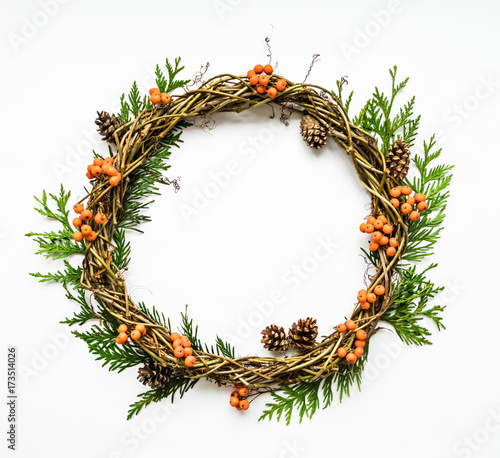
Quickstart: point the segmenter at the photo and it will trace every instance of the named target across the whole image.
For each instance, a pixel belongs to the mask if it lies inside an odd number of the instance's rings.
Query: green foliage
[[[234,359],[235,357],[235,351],[234,346],[231,346],[231,344],[227,342],[224,342],[218,335],[216,338],[216,350],[217,354],[220,354],[227,358]]]
[[[165,65],[168,75],[166,78],[164,74],[159,65],[156,66],[155,75],[156,73],[156,83],[158,88],[161,92],[165,92],[169,93],[178,88],[186,86],[191,80],[176,80],[177,76],[184,68],[184,66],[179,66],[181,58],[177,57],[174,61],[174,67],[169,61],[167,57]]]
[[[102,367],[109,366],[109,370],[116,370],[120,372],[127,368],[140,364],[144,362],[144,354],[134,346],[128,344],[116,345],[116,337],[117,333],[116,328],[112,327],[115,323],[103,320],[102,326],[93,325],[89,331],[85,332],[71,331],[75,336],[85,341],[88,346],[91,353],[96,356],[96,360],[103,361]]]
[[[114,231],[113,237],[114,243],[115,248],[113,252],[113,261],[120,271],[124,269],[128,266],[131,258],[131,251],[130,242],[127,242],[126,239],[125,230],[118,229]]]
[[[438,149],[433,151],[436,141],[433,135],[428,142],[424,142],[423,156],[415,155],[413,160],[419,174],[411,181],[407,180],[406,184],[410,185],[416,192],[426,194],[429,207],[426,211],[422,212],[419,220],[410,224],[408,229],[409,239],[407,250],[403,257],[404,261],[418,262],[434,253],[434,246],[440,237],[445,216],[445,211],[449,194],[448,188],[452,179],[452,165],[440,165],[432,166],[433,161],[439,158],[442,150]]]
[[[306,381],[290,385],[282,385],[279,394],[278,392],[272,393],[273,402],[265,404],[268,409],[265,409],[258,421],[268,418],[270,420],[275,416],[278,421],[284,416],[287,426],[291,421],[294,411],[298,412],[299,422],[305,417],[310,419],[323,404],[323,409],[328,407],[332,404],[334,396],[334,391],[333,386],[336,384],[340,402],[346,394],[349,397],[351,388],[355,383],[361,391],[361,375],[367,359],[368,351],[368,345],[366,345],[364,355],[356,361],[356,365],[352,366],[344,364],[339,366],[339,371],[332,374],[323,380],[319,380],[310,382]]]
[[[60,322],[66,324],[69,326],[78,325],[82,325],[90,320],[97,319],[101,318],[93,312],[86,298],[85,293],[85,289],[81,287],[76,288],[77,296],[73,295],[66,287],[66,297],[69,299],[78,303],[80,307],[79,311],[74,313],[74,314],[71,318],[67,318],[63,321]]]
[[[193,319],[189,318],[187,309],[188,307],[186,304],[186,309],[184,313],[181,312],[181,332],[188,337],[191,342],[193,350],[203,350],[203,345],[198,336],[198,326],[193,324]]]
[[[60,270],[54,273],[41,274],[40,272],[34,273],[30,273],[30,275],[36,278],[39,278],[41,283],[50,281],[54,281],[62,284],[65,288],[69,285],[72,285],[74,287],[79,287],[82,271],[81,267],[73,267],[68,261],[64,261],[65,268],[62,272]]]
[[[181,398],[183,397],[186,392],[194,387],[198,380],[191,380],[187,378],[175,377],[171,377],[168,383],[167,383],[162,387],[142,393],[138,396],[139,400],[132,404],[130,406],[128,413],[127,419],[131,419],[135,415],[136,415],[145,407],[154,402],[158,402],[166,398],[171,397],[172,403],[176,394]]]
[[[144,302],[139,302],[137,305],[143,312],[158,323],[165,327],[169,330],[171,330],[170,323],[171,322],[167,321],[163,313],[158,311],[154,305],[153,305],[151,309],[148,309]]]
[[[432,263],[431,266],[420,273],[416,273],[416,266],[411,267],[401,271],[401,279],[395,286],[392,304],[383,316],[382,320],[392,325],[401,340],[407,344],[424,345],[429,345],[433,343],[427,339],[432,333],[422,325],[422,319],[427,318],[433,321],[439,330],[444,329],[440,313],[444,311],[444,306],[429,304],[429,300],[435,297],[443,288],[437,287],[429,280],[425,277],[426,272],[437,266]]]
[[[420,120],[420,115],[414,116],[415,97],[412,97],[399,111],[392,119],[393,106],[396,97],[407,85],[409,78],[404,79],[402,82],[396,83],[397,66],[389,70],[392,82],[390,97],[376,87],[372,97],[365,105],[358,116],[353,118],[353,123],[379,138],[382,141],[381,150],[386,155],[389,148],[398,138],[402,138],[409,146],[413,145],[418,132]]]
[[[118,223],[118,227],[125,229],[130,229],[142,232],[137,226],[144,222],[150,221],[150,217],[144,214],[144,213],[155,200],[148,200],[154,195],[160,195],[157,183],[162,183],[161,179],[162,173],[168,169],[167,161],[171,153],[171,146],[179,147],[182,140],[180,139],[181,129],[188,125],[185,123],[179,123],[177,128],[159,142],[155,150],[153,150],[149,158],[129,176],[130,180],[123,202],[123,208],[119,216]]]

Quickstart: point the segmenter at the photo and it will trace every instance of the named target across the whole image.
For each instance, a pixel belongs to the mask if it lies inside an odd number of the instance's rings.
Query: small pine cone
[[[98,127],[98,131],[105,141],[112,144],[116,144],[114,134],[116,130],[124,124],[122,120],[113,114],[111,115],[104,111],[101,112],[97,111],[98,116],[95,121],[95,123]],[[123,131],[117,134],[121,138],[125,132]]]
[[[327,132],[324,126],[320,124],[318,120],[311,116],[307,114],[302,117],[300,126],[302,135],[304,140],[309,147],[317,149],[321,148],[326,142]]]
[[[265,328],[261,333],[263,337],[261,341],[264,345],[265,348],[271,351],[284,351],[288,349],[289,345],[289,340],[285,330],[283,327],[279,327],[275,325],[270,325]]]
[[[171,372],[169,368],[161,365],[155,360],[151,359],[151,360],[146,361],[143,367],[139,368],[138,373],[139,373],[138,377],[139,381],[145,385],[149,385],[153,389],[159,388],[169,382]]]
[[[310,318],[309,317],[304,320],[300,319],[298,322],[293,324],[289,331],[289,337],[292,345],[298,348],[308,348],[312,346],[315,342],[316,338],[318,334],[318,328],[316,325],[316,319]]]
[[[387,163],[389,170],[389,175],[398,183],[404,180],[408,173],[410,162],[410,153],[408,145],[402,140],[397,140],[390,148],[388,154],[388,158]]]

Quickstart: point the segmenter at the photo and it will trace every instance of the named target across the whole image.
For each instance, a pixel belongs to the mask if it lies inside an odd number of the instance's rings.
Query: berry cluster
[[[236,390],[231,393],[230,400],[230,405],[240,410],[247,410],[250,404],[246,397],[248,396],[249,392],[248,388],[239,385],[235,385]]]
[[[74,212],[80,215],[80,216],[73,219],[72,223],[74,227],[79,228],[79,230],[75,231],[73,235],[74,240],[78,242],[82,242],[84,235],[87,241],[93,241],[97,238],[97,234],[92,228],[90,224],[83,224],[89,222],[93,219],[95,223],[99,225],[103,224],[108,220],[105,214],[100,212],[95,214],[94,216],[92,211],[88,209],[84,209],[84,206],[79,203],[73,206]]]
[[[362,329],[357,329],[356,323],[352,320],[348,320],[344,323],[342,323],[337,326],[337,331],[340,333],[344,333],[348,330],[351,331],[355,331],[356,340],[354,341],[354,345],[355,349],[353,351],[349,351],[351,347],[339,347],[337,350],[337,355],[341,358],[345,358],[348,364],[355,364],[356,360],[362,356],[364,352],[363,348],[366,343],[367,333]]]
[[[370,216],[366,222],[361,224],[359,228],[361,232],[371,234],[372,241],[370,242],[369,249],[371,251],[375,251],[382,247],[386,247],[386,252],[387,256],[392,257],[397,253],[398,241],[396,237],[391,237],[395,227],[388,223],[387,219],[384,215],[380,215],[375,218],[374,216]]]
[[[373,292],[368,292],[364,289],[362,289],[358,292],[357,299],[360,304],[362,309],[366,310],[370,308],[371,304],[375,303],[378,297],[385,294],[385,287],[382,285],[377,285],[373,290]]]
[[[413,189],[409,186],[396,186],[389,191],[392,198],[389,202],[396,208],[400,208],[401,213],[409,215],[409,219],[412,221],[417,221],[420,216],[420,212],[427,210],[428,206],[426,199],[426,195],[421,193],[416,193],[412,195]],[[415,205],[417,209],[413,209]]]
[[[171,333],[170,338],[172,341],[172,345],[174,349],[174,355],[178,358],[185,358],[184,362],[187,367],[192,367],[196,362],[196,358],[192,355],[193,351],[191,347],[191,343],[188,337],[184,335],[180,336],[178,333]]]
[[[167,93],[161,93],[159,89],[157,88],[152,88],[149,90],[150,98],[151,102],[156,105],[157,104],[161,102],[162,103],[166,105],[171,103],[171,96]]]
[[[251,85],[256,86],[256,90],[259,94],[263,94],[267,93],[270,98],[275,98],[279,91],[284,91],[287,85],[286,79],[282,78],[277,80],[275,86],[271,86],[267,88],[270,81],[270,77],[273,73],[273,67],[269,64],[263,66],[259,64],[254,67],[254,69],[248,71],[247,76]]]
[[[103,174],[109,176],[109,184],[116,187],[121,180],[121,174],[113,166],[114,158],[108,157],[104,159],[100,158],[94,158],[93,163],[87,166],[87,178],[92,179],[97,178]]]
[[[128,339],[128,335],[129,327],[125,324],[121,324],[118,328],[119,333],[116,339],[116,344],[124,344]],[[145,335],[147,331],[145,325],[141,324],[137,324],[134,329],[130,333],[130,338],[135,341],[140,339],[141,337]]]

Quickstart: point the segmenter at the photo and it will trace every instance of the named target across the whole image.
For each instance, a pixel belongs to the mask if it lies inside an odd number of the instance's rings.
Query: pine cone
[[[327,132],[324,126],[320,124],[318,120],[311,116],[307,114],[305,114],[302,119],[300,124],[301,132],[304,140],[309,147],[317,149],[321,148],[326,142]]]
[[[111,115],[104,111],[100,112],[97,112],[98,116],[95,121],[95,123],[98,127],[98,131],[105,141],[112,144],[116,144],[114,134],[116,130],[124,124],[122,120],[117,117],[113,114]],[[125,132],[123,131],[117,135],[121,138]]]
[[[138,372],[139,374],[138,378],[140,382],[144,385],[149,385],[153,389],[159,388],[169,382],[171,372],[169,368],[161,365],[156,361],[151,359],[146,361],[143,367],[139,368]]]
[[[397,140],[390,148],[388,154],[388,161],[389,175],[398,183],[404,180],[407,175],[409,169],[410,161],[410,153],[408,145],[402,140]]]
[[[261,341],[264,345],[265,348],[271,351],[285,351],[289,346],[289,340],[285,330],[283,327],[279,327],[275,325],[270,325],[265,328],[261,333],[263,337]]]
[[[289,337],[292,345],[296,346],[298,348],[308,348],[312,346],[315,342],[316,338],[318,334],[318,328],[316,325],[316,319],[310,318],[309,317],[305,320],[298,320],[298,322],[293,324],[289,331]]]

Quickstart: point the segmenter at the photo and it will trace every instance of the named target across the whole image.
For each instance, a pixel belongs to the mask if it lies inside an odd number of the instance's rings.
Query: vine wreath
[[[84,340],[93,354],[113,371],[140,365],[139,378],[152,389],[140,395],[129,411],[129,418],[150,403],[177,394],[181,396],[202,378],[233,388],[229,404],[244,411],[255,397],[266,392],[272,393],[273,401],[267,404],[261,418],[285,417],[288,424],[295,408],[301,417],[311,417],[323,401],[325,407],[332,403],[335,383],[341,399],[355,382],[359,386],[371,336],[380,329],[380,319],[390,324],[406,344],[430,344],[428,330],[421,319],[430,318],[440,330],[443,326],[440,315],[444,307],[431,301],[441,289],[426,278],[427,269],[417,273],[416,264],[433,253],[433,245],[440,236],[451,176],[451,165],[429,165],[441,154],[433,137],[424,146],[420,155],[414,155],[415,178],[409,182],[410,151],[416,139],[420,116],[414,116],[414,97],[393,114],[395,97],[407,84],[409,78],[397,83],[395,66],[390,72],[393,87],[387,96],[377,88],[356,117],[350,118],[348,113],[353,93],[343,99],[346,79],[342,78],[333,92],[306,82],[298,84],[273,73],[271,65],[257,66],[245,76],[224,74],[202,81],[206,67],[199,72],[193,82],[176,79],[182,68],[178,57],[173,64],[166,60],[166,72],[156,66],[156,87],[142,97],[135,81],[129,94],[121,97],[121,110],[117,117],[101,111],[96,122],[103,137],[109,144],[109,158],[96,155],[86,172],[92,189],[73,208],[78,214],[70,224],[67,206],[71,194],[62,186],[59,195],[49,194],[57,209],[51,209],[46,192],[39,198],[37,211],[63,225],[58,231],[26,234],[39,242],[39,253],[56,260],[77,254],[83,255],[83,263],[77,268],[65,259],[63,269],[51,274],[31,274],[43,281],[58,281],[65,287],[67,297],[80,305],[80,310],[63,322],[71,326],[99,320],[86,331],[73,331],[74,335]],[[216,112],[240,112],[271,104],[280,109],[281,121],[288,125],[290,116],[301,115],[301,134],[310,147],[321,148],[330,136],[351,158],[360,183],[371,195],[371,214],[359,229],[371,238],[368,249],[361,249],[372,269],[348,319],[317,343],[317,321],[311,318],[299,320],[287,331],[272,324],[262,331],[262,341],[267,349],[282,352],[292,345],[299,350],[282,358],[255,356],[235,357],[234,348],[220,338],[210,347],[199,340],[194,322],[184,312],[177,333],[163,314],[134,301],[129,295],[123,273],[130,260],[130,248],[125,232],[150,219],[144,213],[151,202],[147,198],[158,193],[158,183],[172,184],[163,174],[171,148],[179,145],[182,129],[194,124],[203,125]],[[174,93],[181,87],[185,93]]]

